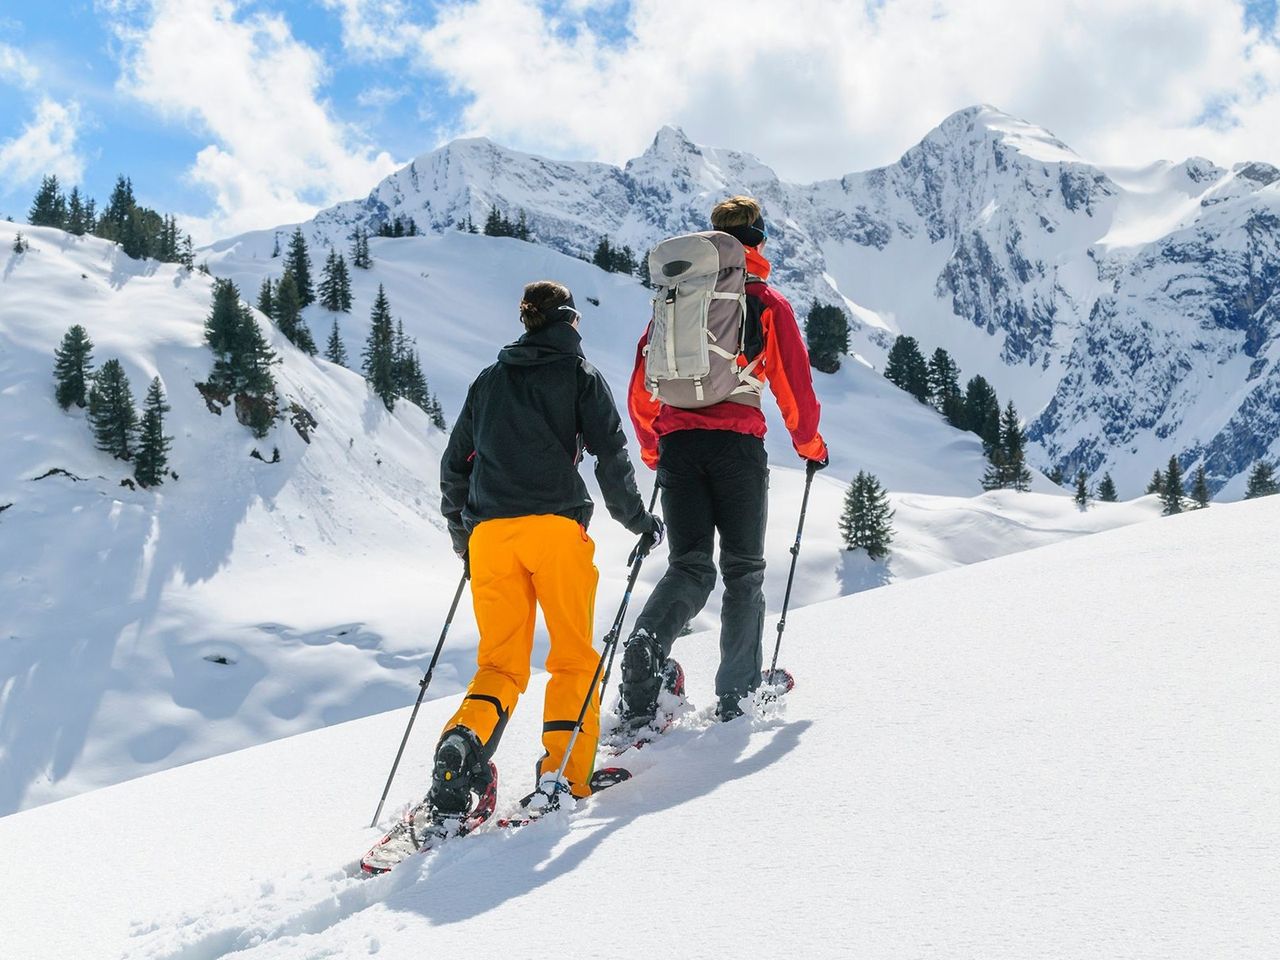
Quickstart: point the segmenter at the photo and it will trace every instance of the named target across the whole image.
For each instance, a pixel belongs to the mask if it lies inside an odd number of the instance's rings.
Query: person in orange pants
[[[596,457],[595,473],[610,516],[641,537],[637,552],[646,553],[662,539],[663,523],[646,509],[638,493],[618,410],[603,376],[584,359],[578,328],[580,317],[569,290],[559,283],[544,281],[526,285],[519,310],[526,334],[500,352],[498,360],[472,383],[441,462],[442,509],[457,553],[469,565],[476,618],[480,633],[477,670],[460,707],[443,730],[436,752],[428,803],[436,825],[464,820],[492,785],[492,759],[509,718],[529,680],[536,608],[541,605],[550,638],[549,679],[544,707],[543,756],[537,767],[537,796],[588,795],[598,737],[599,691],[590,689],[598,658],[592,642],[596,580],[593,543],[586,533],[594,506],[577,468],[584,452]],[[561,780],[557,779],[579,711],[590,694],[582,729]]]

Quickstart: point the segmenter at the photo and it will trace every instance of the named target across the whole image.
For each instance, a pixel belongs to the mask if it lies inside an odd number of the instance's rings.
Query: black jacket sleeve
[[[596,459],[595,473],[610,515],[631,532],[640,535],[649,530],[649,516],[638,490],[633,467],[626,450],[626,438],[612,394],[602,375],[590,363],[582,362],[579,367],[578,417],[585,450]]]
[[[450,434],[440,467],[440,482],[442,494],[441,511],[447,523],[455,552],[460,556],[466,551],[469,535],[463,520],[463,512],[468,499],[474,454],[474,433],[472,403],[473,384]]]

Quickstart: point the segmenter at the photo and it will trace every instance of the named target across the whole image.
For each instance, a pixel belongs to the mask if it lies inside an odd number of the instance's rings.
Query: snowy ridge
[[[798,610],[791,616],[782,656],[799,683],[777,709],[722,726],[705,722],[717,649],[705,633],[678,642],[697,711],[666,739],[627,758],[638,774],[582,809],[520,831],[481,833],[370,881],[351,876],[356,858],[379,833],[365,825],[408,713],[404,709],[246,750],[0,819],[0,844],[14,863],[67,865],[53,887],[13,869],[0,876],[0,916],[10,951],[27,958],[308,958],[373,955],[398,960],[484,948],[497,956],[532,956],[531,932],[553,923],[556,952],[583,957],[652,957],[678,941],[681,956],[702,958],[785,949],[810,957],[1081,956],[1270,958],[1280,940],[1275,863],[1280,847],[1275,817],[1277,660],[1264,624],[1280,616],[1280,578],[1268,558],[1280,504],[1274,497],[1139,525]],[[501,746],[501,806],[515,802],[538,748],[540,677],[535,679]],[[396,802],[415,800],[425,787],[433,735],[455,706],[451,698],[425,705],[392,796]],[[1034,597],[1011,623],[1009,597]],[[602,908],[623,889],[628,909]]]
[[[437,465],[443,437],[407,404],[387,416],[358,375],[299,353],[262,322],[283,362],[275,368],[282,395],[300,402],[320,421],[309,445],[284,421],[260,442],[229,415],[213,416],[195,387],[213,363],[202,337],[211,281],[167,266],[129,261],[103,241],[33,228],[29,253],[8,261],[0,290],[0,437],[0,505],[0,534],[16,545],[0,563],[0,815],[179,764],[411,703],[459,574],[438,511]],[[980,495],[981,445],[859,363],[849,363],[836,375],[816,378],[834,463],[815,483],[793,604],[800,605],[1148,518],[1158,512],[1150,499],[1078,510],[1063,492],[1038,475],[1031,495]],[[350,355],[358,357],[377,285],[386,285],[393,312],[419,342],[427,376],[451,420],[472,378],[518,330],[514,306],[526,281],[551,276],[569,282],[583,308],[586,352],[621,395],[649,303],[641,285],[539,245],[446,231],[443,235],[372,241],[373,269],[353,271],[355,311],[338,319]],[[79,320],[95,342],[95,362],[119,356],[138,396],[153,372],[162,375],[173,409],[168,419],[178,480],[148,492],[120,487],[130,468],[95,451],[82,412],[61,412],[53,402],[52,354],[67,325]],[[897,511],[897,548],[882,564],[846,559],[836,525],[846,484],[859,469],[871,470],[890,489]],[[804,475],[773,409],[767,446],[773,464],[766,591],[771,610],[780,607]],[[599,510],[591,529],[602,574],[596,624],[602,637],[613,615],[633,539]],[[431,697],[455,694],[471,675],[476,634],[465,605],[435,675]],[[265,257],[210,256],[212,266],[252,298],[264,275],[281,270],[267,248]],[[305,317],[321,343],[334,317],[315,305]],[[718,595],[695,623],[706,630],[718,623]],[[662,570],[657,561],[646,567],[637,597],[643,597]],[[55,467],[82,478],[32,480]],[[10,245],[15,227],[0,224],[0,244]],[[647,494],[653,474],[641,469],[640,485]]]
[[[1240,163],[1228,170],[1200,158],[1132,170],[1092,165],[1047,131],[984,104],[951,115],[893,165],[809,185],[789,184],[749,153],[696,145],[675,127],[660,130],[646,153],[623,166],[549,161],[481,140],[457,141],[420,157],[376,186],[366,199],[336,205],[304,226],[310,238],[343,246],[357,225],[372,229],[399,216],[412,216],[421,228],[447,232],[469,216],[479,225],[494,205],[513,218],[523,210],[536,240],[569,254],[589,256],[603,235],[640,253],[666,235],[705,228],[709,206],[731,192],[750,192],[766,202],[776,281],[802,311],[811,300],[841,305],[850,312],[854,352],[877,364],[898,331],[952,351],[966,376],[982,373],[1032,421],[1033,456],[1072,475],[1082,467],[1096,480],[1110,470],[1124,495],[1136,495],[1156,465],[1177,454],[1187,472],[1203,461],[1214,489],[1237,498],[1253,459],[1280,454],[1280,393],[1272,376],[1280,263],[1280,171],[1264,163]],[[239,260],[267,256],[281,228],[219,242],[210,250]]]

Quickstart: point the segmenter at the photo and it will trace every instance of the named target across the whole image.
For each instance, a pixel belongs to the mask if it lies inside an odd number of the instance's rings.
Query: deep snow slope
[[[788,184],[750,153],[695,144],[674,127],[660,130],[645,153],[622,166],[551,161],[477,139],[459,140],[423,155],[373,188],[367,198],[337,204],[303,226],[310,237],[346,242],[355,226],[372,230],[399,217],[412,217],[423,231],[450,231],[469,217],[480,225],[494,206],[515,221],[523,211],[535,239],[565,252],[590,256],[602,235],[641,254],[664,236],[706,228],[710,206],[731,193],[749,192],[765,202],[777,283],[803,308],[814,300],[843,306],[851,319],[854,351],[879,366],[895,333],[915,335],[927,353],[946,346],[967,376],[983,374],[1032,421],[1033,456],[1072,475],[1082,466],[1095,481],[1110,470],[1125,496],[1143,489],[1152,469],[1177,454],[1188,473],[1203,461],[1213,489],[1232,499],[1243,494],[1243,474],[1259,456],[1280,456],[1280,384],[1275,373],[1280,295],[1280,170],[1267,164],[1241,162],[1226,170],[1202,158],[1116,170],[1091,163],[1047,131],[984,104],[953,113],[892,165],[813,184]],[[220,241],[211,250],[266,253],[293,225]]]
[[[172,267],[128,261],[107,243],[33,228],[29,253],[8,259],[0,288],[0,503],[0,535],[11,544],[0,559],[0,815],[170,766],[411,703],[460,572],[438,517],[437,463],[444,438],[407,404],[388,416],[358,375],[296,352],[272,330],[282,394],[312,411],[320,423],[309,445],[285,422],[258,442],[229,415],[213,416],[195,389],[213,359],[201,341],[211,282]],[[850,362],[837,376],[818,376],[834,463],[815,483],[793,603],[799,605],[1150,517],[1156,511],[1147,500],[1077,511],[1066,495],[1038,476],[1035,494],[980,496],[980,444],[858,363]],[[359,357],[377,284],[385,284],[395,314],[419,343],[426,373],[451,419],[471,379],[518,330],[514,309],[523,283],[546,275],[567,280],[583,305],[586,349],[621,395],[648,303],[642,286],[542,246],[449,231],[441,236],[373,241],[374,269],[354,272],[356,309],[339,320],[351,356]],[[120,356],[138,398],[158,372],[170,396],[175,481],[149,492],[120,487],[130,468],[94,451],[82,412],[62,413],[53,402],[52,354],[67,325],[86,325],[99,363]],[[876,565],[843,554],[835,527],[845,486],[859,468],[877,473],[896,498],[899,547]],[[774,415],[767,594],[772,609],[781,603],[803,483],[795,455]],[[601,636],[614,615],[633,538],[601,513],[591,528],[602,576],[596,619]],[[454,693],[470,678],[476,633],[465,606],[435,676],[431,696]],[[234,250],[209,259],[252,300],[263,276],[281,270],[268,248],[260,258]],[[316,305],[306,313],[320,343],[334,318]],[[639,599],[662,571],[656,561],[644,569]],[[717,624],[716,597],[696,625]],[[0,224],[0,249],[8,249],[15,227]],[[34,480],[55,467],[82,479],[58,475]],[[649,491],[653,474],[642,469],[641,489]]]
[[[1071,958],[1274,957],[1280,946],[1277,792],[1280,659],[1271,625],[1280,614],[1280,575],[1269,561],[1280,498],[1228,505],[1047,547],[795,611],[782,654],[799,684],[781,703],[724,726],[707,720],[716,641],[705,633],[679,642],[695,707],[664,740],[626,758],[637,776],[579,809],[518,832],[488,830],[371,880],[350,876],[356,858],[378,834],[365,826],[409,711],[395,711],[154,775],[0,820],[0,847],[14,866],[0,877],[0,923],[9,953],[27,958],[394,958],[451,955],[716,958],[725,956]],[[538,750],[540,680],[535,680],[500,749],[500,810],[519,797]],[[454,705],[452,698],[426,705],[392,796],[399,803],[422,793],[434,734]]]

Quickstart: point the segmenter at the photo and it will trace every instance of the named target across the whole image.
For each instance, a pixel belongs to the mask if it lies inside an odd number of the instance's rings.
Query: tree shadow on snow
[[[851,551],[844,551],[841,555],[841,563],[838,573],[841,585],[841,595],[845,596],[887,585],[892,582],[887,560],[873,560],[861,549]]]
[[[697,731],[688,742],[672,743],[662,756],[639,761],[643,771],[632,780],[595,799],[584,809],[526,828],[479,835],[453,847],[446,847],[415,885],[398,891],[385,901],[386,908],[418,913],[437,925],[462,922],[502,906],[576,869],[613,833],[643,817],[658,816],[719,788],[722,784],[757,774],[790,752],[813,721],[802,720],[760,730],[743,721]],[[767,742],[748,754],[747,749],[765,737]]]

